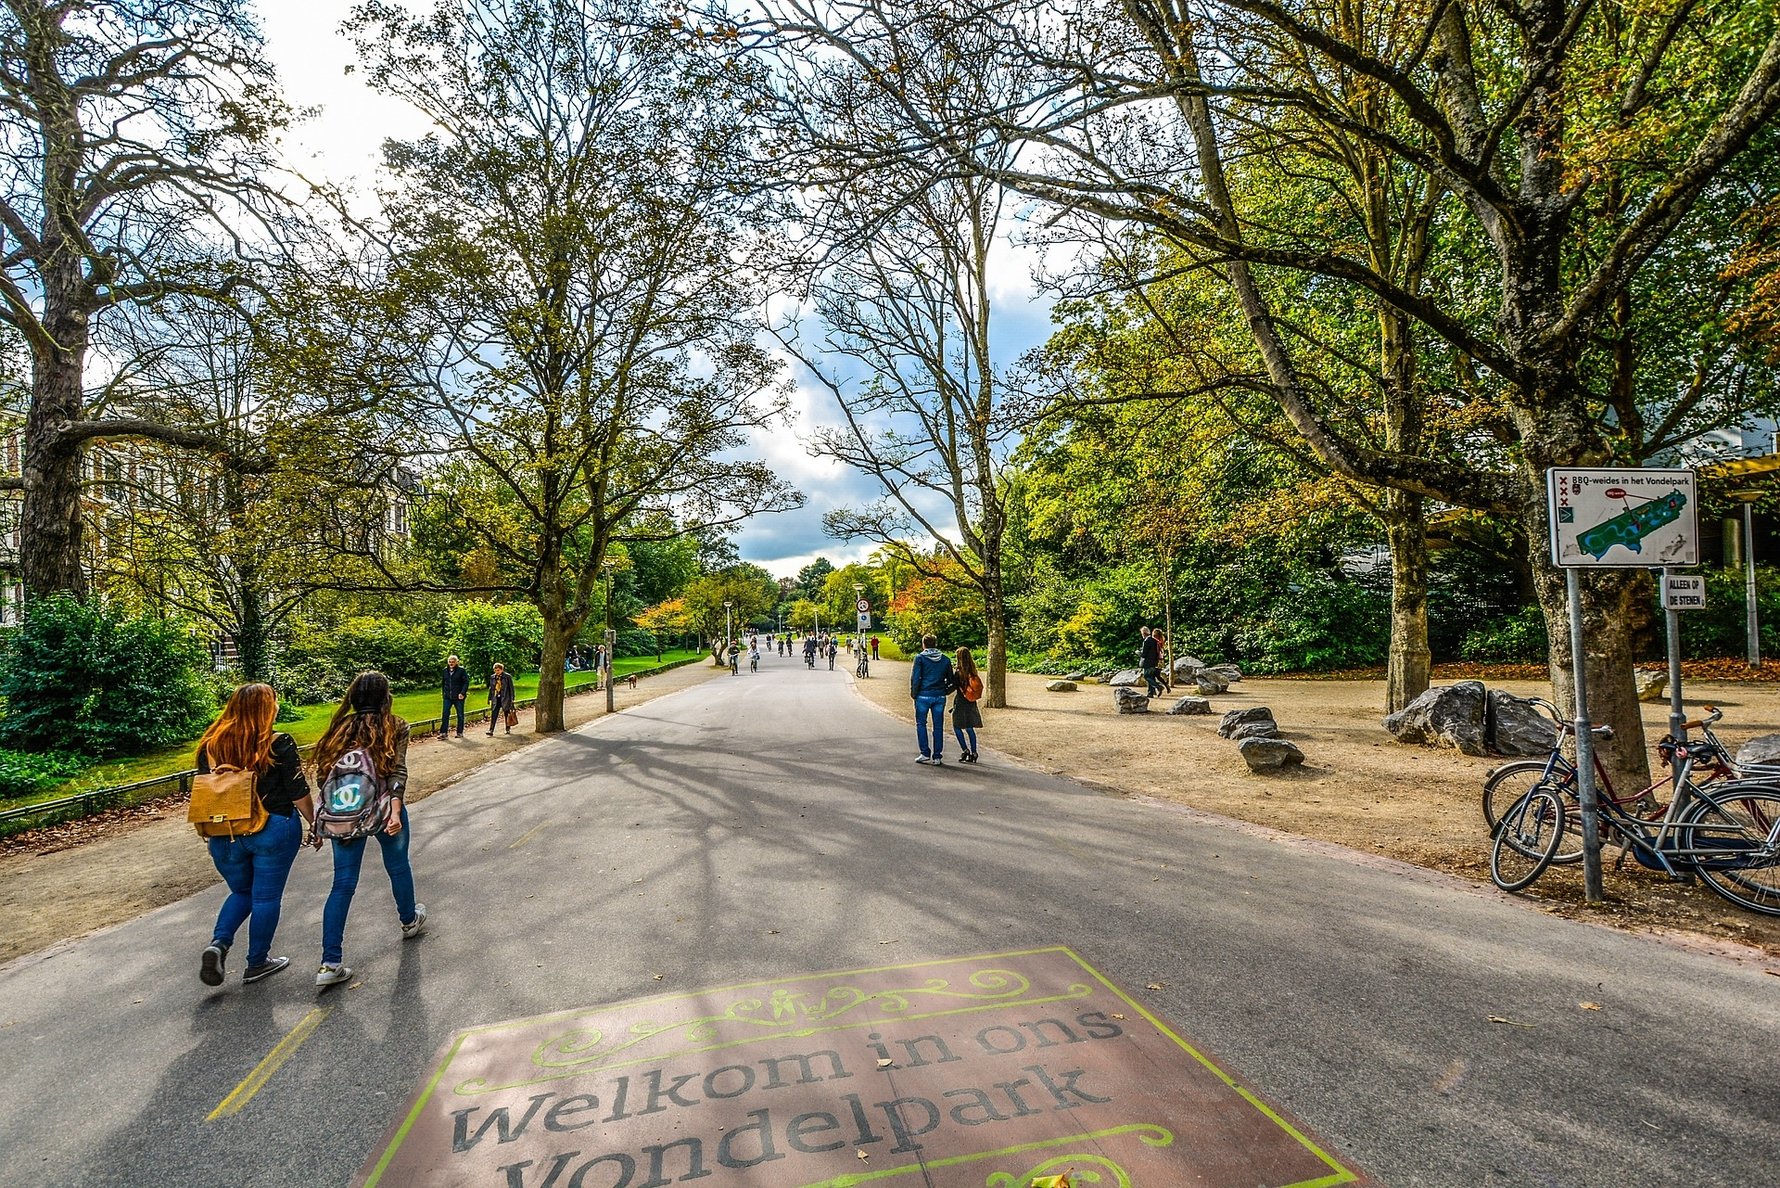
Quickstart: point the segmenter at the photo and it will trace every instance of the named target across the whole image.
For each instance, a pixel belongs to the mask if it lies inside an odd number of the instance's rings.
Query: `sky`
[[[300,173],[354,189],[370,202],[384,138],[423,134],[426,123],[407,105],[378,96],[363,84],[352,46],[338,31],[353,5],[347,0],[261,0],[258,7],[268,55],[276,65],[289,103],[314,113],[287,137],[285,156]],[[836,462],[811,457],[803,443],[816,428],[841,422],[833,397],[798,365],[786,359],[795,423],[763,435],[746,454],[766,459],[784,479],[805,493],[806,504],[798,511],[755,517],[738,530],[735,540],[743,560],[760,564],[775,576],[791,576],[819,555],[837,564],[863,559],[875,546],[867,541],[838,541],[824,534],[821,517],[832,508],[872,503],[880,493],[871,480]],[[1009,363],[1049,335],[1049,304],[1031,280],[1035,257],[1024,249],[1010,248],[991,280],[991,298],[999,324],[1000,361]]]

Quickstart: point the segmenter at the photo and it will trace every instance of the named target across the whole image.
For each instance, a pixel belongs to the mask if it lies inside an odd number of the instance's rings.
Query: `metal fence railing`
[[[17,832],[9,827],[21,822],[34,821],[44,824],[86,816],[105,809],[175,795],[189,798],[194,768],[157,777],[47,801],[0,810],[0,832]],[[696,656],[619,676],[620,680],[654,675],[702,660],[704,656]],[[411,737],[438,733],[440,718],[433,718],[409,722]],[[489,708],[466,709],[465,723],[488,721]],[[566,696],[573,696],[596,691],[596,685],[584,684],[566,690]],[[516,709],[534,706],[536,697],[516,700]]]

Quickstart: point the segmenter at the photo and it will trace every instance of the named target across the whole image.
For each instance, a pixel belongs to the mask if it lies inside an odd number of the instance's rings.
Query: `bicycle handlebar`
[[[1708,705],[1704,707],[1706,713],[1701,719],[1682,722],[1682,728],[1687,730],[1702,729],[1715,723],[1723,717],[1723,711],[1717,707]]]

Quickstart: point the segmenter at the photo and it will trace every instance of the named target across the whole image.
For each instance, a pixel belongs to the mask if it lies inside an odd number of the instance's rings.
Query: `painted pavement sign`
[[[657,1188],[696,1180],[706,1188],[849,1188],[856,1185],[1013,1188],[1064,1182],[1113,1188],[1175,1188],[1186,1185],[1327,1185],[1368,1182],[1064,947],[760,982],[490,1025],[460,1032],[447,1044],[430,1076],[357,1177],[360,1185],[484,1185],[490,1188]]]
[[[1620,469],[1553,468],[1547,471],[1552,560],[1562,567],[1684,567],[1698,564],[1697,492],[1694,471],[1683,469],[1628,468]]]

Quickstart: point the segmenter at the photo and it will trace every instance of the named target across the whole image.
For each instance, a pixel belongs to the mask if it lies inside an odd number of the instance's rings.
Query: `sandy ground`
[[[1383,682],[1247,678],[1212,700],[1213,716],[1119,715],[1108,687],[1083,684],[1076,693],[1048,693],[1046,677],[1009,674],[1009,709],[985,709],[979,745],[1009,758],[1111,792],[1144,795],[1478,880],[1489,887],[1489,839],[1479,807],[1482,781],[1502,761],[1398,744],[1381,727]],[[1605,905],[1584,904],[1580,866],[1552,867],[1524,896],[1548,911],[1634,929],[1746,944],[1780,958],[1780,919],[1747,912],[1700,886],[1675,885],[1630,862],[1616,873],[1609,854]],[[1716,705],[1726,711],[1718,733],[1733,748],[1753,735],[1780,731],[1780,690],[1770,683],[1696,682],[1684,686],[1687,706]],[[1251,773],[1234,743],[1215,734],[1224,711],[1269,706],[1285,735],[1304,750],[1306,765],[1277,776]],[[858,687],[871,701],[910,723],[910,760],[915,754],[907,664],[881,661]],[[1654,740],[1667,731],[1667,702],[1645,706],[1647,729]],[[1550,696],[1549,686],[1522,681],[1490,682],[1515,694]],[[947,759],[956,757],[956,742],[948,738]]]
[[[1075,779],[1110,794],[1151,796],[1249,823],[1393,858],[1477,881],[1488,890],[1488,840],[1478,805],[1486,774],[1501,761],[1397,744],[1380,728],[1383,682],[1246,679],[1213,699],[1213,716],[1118,715],[1105,686],[1084,685],[1075,693],[1046,692],[1048,678],[1012,674],[1008,709],[984,711],[986,763],[1012,761]],[[127,812],[94,828],[23,836],[0,848],[0,963],[125,919],[201,890],[218,879],[205,851],[184,822],[182,805],[159,805]],[[1721,946],[1746,945],[1780,959],[1780,919],[1747,913],[1701,887],[1671,884],[1632,864],[1606,875],[1608,903],[1592,908],[1582,902],[1580,867],[1553,867],[1525,896],[1546,911]],[[519,731],[490,740],[475,730],[464,740],[418,740],[410,753],[417,800],[446,787],[472,769],[534,740],[525,711]],[[1250,772],[1232,742],[1216,737],[1219,714],[1256,705],[1270,706],[1285,735],[1305,750],[1305,767],[1268,777]],[[1688,705],[1717,704],[1727,712],[1720,736],[1734,746],[1755,734],[1780,731],[1780,689],[1770,683],[1696,682],[1687,687]],[[910,725],[910,759],[915,755],[907,664],[881,660],[857,687],[868,700]],[[621,709],[720,675],[722,671],[696,663],[618,690]],[[603,695],[581,695],[566,702],[570,727],[603,713]],[[1645,707],[1652,738],[1666,730],[1666,703]],[[1532,681],[1491,682],[1521,695],[1550,693]]]
[[[13,838],[0,849],[0,963],[181,899],[219,881],[205,847],[185,821],[184,803],[159,803],[116,814],[96,828],[44,831]],[[463,739],[415,738],[409,757],[412,800],[422,800],[484,764],[539,740],[531,731],[532,710],[523,709],[515,732],[488,737],[473,723]],[[639,681],[634,689],[619,681],[615,703],[620,711],[724,673],[706,663],[692,663]],[[565,718],[571,729],[605,713],[605,694],[601,692],[570,696],[565,702]]]

